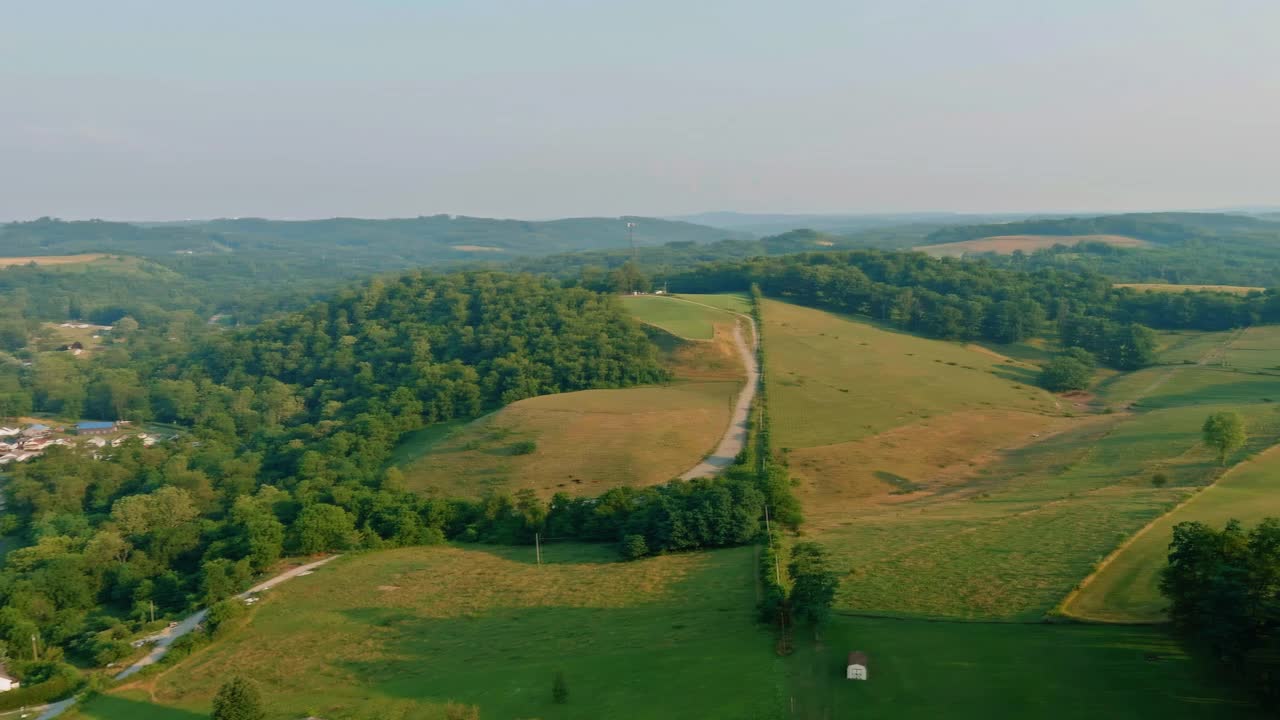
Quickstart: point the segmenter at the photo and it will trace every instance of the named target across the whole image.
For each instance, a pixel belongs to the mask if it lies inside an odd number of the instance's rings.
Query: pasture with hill
[[[596,495],[614,486],[642,487],[666,482],[690,469],[715,448],[729,421],[734,402],[742,386],[743,370],[730,336],[737,317],[709,306],[716,302],[728,305],[744,303],[738,296],[707,297],[690,295],[688,301],[659,296],[624,296],[623,306],[641,321],[656,327],[652,335],[673,378],[665,385],[612,390],[589,390],[525,399],[471,422],[430,426],[405,437],[391,460],[412,490],[445,496],[478,497],[494,491],[513,492],[530,488],[543,498],[562,491],[571,495]]]
[[[246,328],[185,314],[157,327],[148,315],[79,362],[23,348],[42,367],[8,377],[34,409],[148,415],[190,432],[193,441],[123,452],[86,469],[62,454],[13,470],[11,509],[23,532],[65,535],[14,550],[4,572],[23,607],[34,608],[54,566],[92,553],[110,572],[82,572],[84,619],[60,650],[84,672],[136,656],[128,642],[149,631],[153,602],[163,624],[230,595],[292,554],[342,553],[344,557],[272,590],[239,614],[217,603],[213,634],[196,632],[161,667],[113,684],[66,716],[86,719],[203,717],[229,675],[246,673],[262,686],[269,718],[656,717],[1044,717],[1253,717],[1252,697],[1166,627],[1083,626],[1078,620],[1159,623],[1163,604],[1155,584],[1173,522],[1265,517],[1280,422],[1280,336],[1269,295],[1137,293],[1096,274],[1025,272],[983,262],[864,250],[731,260],[692,267],[656,283],[630,266],[559,280],[485,271],[380,278]],[[735,338],[748,333],[750,315],[759,323],[764,378],[739,462],[714,479],[670,482],[708,455],[724,435],[745,374]],[[1211,413],[1238,413],[1248,438],[1219,458],[1201,432]],[[1068,356],[1084,368],[1072,392],[1047,392],[1042,370]],[[869,682],[845,681],[842,661],[854,649],[872,657]],[[165,523],[171,514],[207,531],[182,538]],[[618,294],[621,281],[677,293]],[[87,517],[83,532],[46,509]],[[157,486],[137,489],[116,480],[145,475]],[[16,631],[12,615],[0,615],[0,631]]]
[[[177,712],[206,713],[213,695],[228,675],[241,673],[273,689],[266,698],[271,717],[319,716],[364,720],[441,717],[448,703],[478,707],[481,717],[632,718],[779,717],[783,680],[770,653],[770,633],[754,624],[753,555],[749,548],[709,553],[673,555],[624,564],[596,546],[550,544],[543,548],[543,565],[536,564],[533,549],[477,546],[409,548],[343,558],[271,592],[236,629],[174,667],[123,688],[122,701],[114,694],[87,703],[80,715],[87,720],[126,720],[130,690],[142,690],[152,703]],[[553,703],[550,688],[558,671],[566,677],[571,701],[562,707]]]

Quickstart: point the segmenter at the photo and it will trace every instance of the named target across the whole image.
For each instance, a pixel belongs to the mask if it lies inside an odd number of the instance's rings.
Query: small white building
[[[9,437],[16,436],[21,434],[21,429],[13,427],[0,427],[0,437]]]
[[[850,680],[868,680],[868,656],[863,652],[859,651],[849,652],[847,663],[847,670],[846,677]]]
[[[0,692],[6,692],[10,690],[16,689],[20,686],[20,682],[9,674],[4,666],[0,665]]]

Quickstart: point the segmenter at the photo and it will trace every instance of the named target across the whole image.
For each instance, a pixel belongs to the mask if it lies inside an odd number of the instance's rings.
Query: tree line
[[[1161,574],[1160,589],[1170,602],[1169,615],[1179,633],[1207,649],[1226,670],[1253,683],[1269,706],[1280,706],[1280,686],[1274,681],[1280,671],[1280,518],[1266,518],[1249,531],[1233,519],[1220,530],[1200,522],[1182,522],[1174,527],[1167,565]]]
[[[1048,268],[1026,273],[997,267],[988,262],[935,258],[919,253],[858,250],[845,252],[807,253],[701,265],[671,279],[671,289],[684,292],[744,291],[756,283],[768,295],[811,306],[870,317],[933,338],[1011,343],[1033,337],[1054,324],[1062,331],[1064,342],[1090,351],[1103,362],[1122,369],[1132,369],[1153,361],[1154,341],[1149,328],[1214,330],[1280,320],[1280,297],[1270,292],[1238,297],[1217,293],[1166,295],[1113,287],[1112,281],[1100,274]]]

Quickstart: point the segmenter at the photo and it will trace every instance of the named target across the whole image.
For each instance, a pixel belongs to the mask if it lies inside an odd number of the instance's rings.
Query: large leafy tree
[[[226,682],[214,697],[211,720],[262,720],[267,716],[263,707],[260,692],[255,684],[245,678],[237,677]]]
[[[1203,437],[1205,444],[1217,450],[1219,463],[1225,464],[1228,455],[1243,446],[1247,439],[1244,421],[1239,413],[1231,411],[1225,411],[1212,414],[1206,420],[1202,428]]]
[[[792,547],[788,570],[792,583],[789,599],[789,605],[792,617],[797,621],[808,622],[816,626],[827,620],[839,585],[839,575],[832,569],[827,551],[822,546],[812,542],[801,542]]]

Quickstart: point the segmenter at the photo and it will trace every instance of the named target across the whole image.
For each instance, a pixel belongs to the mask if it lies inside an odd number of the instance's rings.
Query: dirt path
[[[148,654],[115,676],[117,681],[126,679],[161,660],[175,641],[198,627],[206,618],[208,609],[201,609],[170,628],[149,638],[155,640],[153,648]],[[339,556],[335,555],[296,567],[273,577],[234,597],[238,599],[243,599],[253,594],[263,592],[293,578],[306,574]],[[74,697],[47,706],[37,720],[46,720],[56,717],[73,705],[78,698]]]
[[[758,346],[758,332],[754,319],[746,315],[680,298],[670,299],[685,302],[729,313],[745,320],[751,331],[751,342],[749,346],[744,336],[741,323],[735,323],[733,337],[744,367],[746,381],[738,396],[728,427],[712,454],[679,477],[684,480],[713,476],[732,464],[748,440],[750,412],[761,379],[756,354]]]
[[[175,626],[155,636],[156,641],[151,652],[115,676],[115,680],[123,680],[162,659],[171,644],[179,638],[189,633],[202,623],[207,615],[208,609],[202,609],[183,620]],[[235,599],[244,599],[250,595],[262,592],[295,577],[305,574],[334,559],[336,555],[294,568],[269,579],[236,596]]]

